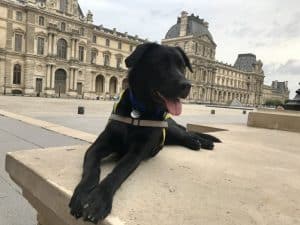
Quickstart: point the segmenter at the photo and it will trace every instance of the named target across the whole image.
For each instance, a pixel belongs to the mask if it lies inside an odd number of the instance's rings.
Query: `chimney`
[[[188,19],[188,13],[186,11],[182,11],[181,16],[180,28],[180,32],[179,36],[185,36],[187,35]]]

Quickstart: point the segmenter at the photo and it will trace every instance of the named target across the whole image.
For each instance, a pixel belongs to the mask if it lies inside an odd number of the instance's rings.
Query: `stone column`
[[[73,47],[74,40],[75,39],[71,38],[71,44],[70,42],[71,48],[71,53],[70,57],[71,59],[74,58],[74,45]]]
[[[52,35],[50,32],[48,35],[48,55],[52,55]]]
[[[50,89],[51,85],[51,65],[48,64],[47,67],[46,82],[46,88],[49,89]]]
[[[78,45],[77,47],[78,43],[78,40],[76,39],[73,41],[75,42],[74,45],[74,59],[77,59],[77,51]]]
[[[105,77],[104,91],[104,93],[109,93],[109,86],[110,78],[109,77]]]
[[[52,51],[54,56],[58,55],[57,54],[57,35],[55,34],[53,34],[53,40],[52,47],[53,51]]]
[[[50,66],[52,67],[51,76],[51,89],[54,89],[55,85],[55,65]]]
[[[77,90],[77,86],[78,74],[78,69],[74,69],[74,88],[72,88],[76,91]]]
[[[69,75],[69,89],[70,91],[73,90],[73,70],[74,69],[70,68]]]

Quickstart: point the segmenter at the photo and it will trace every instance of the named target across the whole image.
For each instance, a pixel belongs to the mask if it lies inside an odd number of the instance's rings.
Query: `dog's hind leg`
[[[71,214],[77,218],[81,217],[83,208],[83,202],[90,192],[94,188],[98,185],[100,177],[101,170],[100,166],[101,160],[111,154],[112,152],[109,145],[108,138],[106,133],[102,133],[92,145],[88,149],[85,155],[84,160],[83,167],[83,171],[81,180],[77,186],[70,201],[69,206],[71,210]]]

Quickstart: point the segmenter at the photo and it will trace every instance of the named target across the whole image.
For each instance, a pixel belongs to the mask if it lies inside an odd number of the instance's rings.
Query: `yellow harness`
[[[113,107],[113,112],[115,115],[117,107],[121,100],[125,91],[122,91],[119,98],[117,102],[116,101]],[[159,147],[162,147],[164,145],[166,138],[166,128],[162,128],[162,141]],[[171,116],[169,113],[165,113],[164,116],[164,120],[166,120],[172,117]]]

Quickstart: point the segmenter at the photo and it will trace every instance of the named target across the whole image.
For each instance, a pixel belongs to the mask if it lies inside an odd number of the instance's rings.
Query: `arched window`
[[[15,64],[17,65],[14,65],[13,76],[13,84],[17,84],[17,85],[21,84],[21,66],[19,64]]]
[[[67,41],[63,39],[59,39],[57,43],[57,57],[61,59],[67,59]]]

